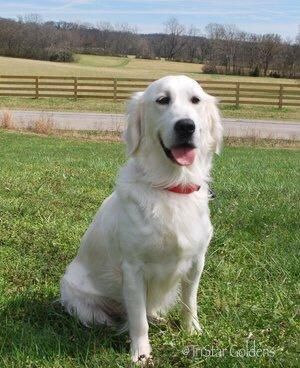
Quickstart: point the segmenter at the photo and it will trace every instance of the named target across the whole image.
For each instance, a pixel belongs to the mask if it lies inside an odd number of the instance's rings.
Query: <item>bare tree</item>
[[[225,73],[235,73],[237,70],[237,57],[239,41],[245,35],[237,29],[235,25],[231,25],[209,24],[206,28],[206,31],[208,34],[212,44],[211,53],[211,60],[214,60],[214,64],[220,65],[225,67]]]
[[[265,77],[266,76],[268,72],[271,63],[279,51],[280,49],[281,43],[281,39],[279,35],[273,34],[267,34],[262,36],[261,36],[259,44],[260,44],[260,58],[263,69],[263,73]]]
[[[170,18],[165,24],[165,32],[168,36],[165,40],[164,45],[165,57],[170,60],[174,59],[177,54],[183,49],[184,45],[184,40],[182,36],[183,36],[185,31],[185,27],[179,23],[177,19],[175,18]]]
[[[300,70],[300,45],[292,42],[292,40],[286,40],[280,47],[280,52],[278,52],[277,56],[274,60],[272,64],[272,74],[277,77],[282,76],[290,78],[294,78]]]
[[[259,59],[259,38],[260,37],[255,34],[246,34],[245,42],[242,46],[244,51],[245,56],[244,65],[253,76],[259,76],[261,67]]]
[[[209,23],[205,28],[205,30],[207,34],[210,41],[210,45],[209,49],[208,60],[207,60],[210,64],[214,66],[219,65],[223,65],[224,63],[223,51],[222,40],[222,36],[224,32],[223,30],[223,26],[215,23]]]
[[[136,57],[139,58],[150,59],[154,59],[155,57],[155,56],[150,43],[148,39],[144,38],[139,38],[137,41],[137,50]]]
[[[202,52],[200,44],[200,30],[196,27],[192,25],[188,31],[187,36],[185,40],[185,44],[186,58],[190,61],[192,62],[201,58],[202,54]]]

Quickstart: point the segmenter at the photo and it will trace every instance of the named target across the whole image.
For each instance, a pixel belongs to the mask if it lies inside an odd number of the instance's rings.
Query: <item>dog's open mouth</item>
[[[159,136],[159,140],[162,147],[166,155],[170,160],[178,165],[183,166],[187,166],[193,164],[194,161],[196,156],[196,149],[194,145],[190,143],[183,144],[171,147],[170,149],[165,146],[161,138]]]

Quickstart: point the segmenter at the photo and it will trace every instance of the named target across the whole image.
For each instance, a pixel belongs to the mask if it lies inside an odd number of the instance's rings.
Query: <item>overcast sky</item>
[[[294,39],[297,33],[300,22],[300,0],[275,1],[265,0],[213,0],[209,1],[201,0],[150,0],[43,0],[0,0],[0,16],[15,18],[19,15],[33,13],[40,14],[44,20],[54,20],[77,21],[83,23],[87,22],[95,24],[99,21],[108,21],[114,23],[126,23],[136,26],[138,32],[159,32],[163,31],[166,20],[171,17],[176,17],[179,21],[187,26],[192,24],[203,30],[208,23],[236,24],[242,30],[257,33],[275,33]]]

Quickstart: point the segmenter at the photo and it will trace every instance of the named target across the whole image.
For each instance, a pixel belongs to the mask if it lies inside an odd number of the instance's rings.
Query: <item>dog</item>
[[[182,305],[182,326],[190,333],[201,333],[201,327],[197,314],[197,290],[205,259],[205,255],[213,233],[208,204],[210,172],[214,153],[219,153],[222,141],[222,126],[216,99],[204,92],[197,82],[185,76],[166,76],[150,84],[145,91],[136,93],[129,102],[126,128],[124,136],[129,160],[119,171],[115,191],[104,201],[82,239],[78,254],[68,267],[61,281],[61,303],[71,315],[75,315],[84,325],[103,324],[114,327],[122,326],[129,329],[131,344],[131,357],[133,362],[150,360],[151,347],[148,336],[148,320],[161,318],[179,298]]]

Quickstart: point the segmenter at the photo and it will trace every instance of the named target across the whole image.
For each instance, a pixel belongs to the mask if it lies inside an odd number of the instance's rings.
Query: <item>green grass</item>
[[[11,97],[0,97],[0,109],[40,110],[47,111],[70,111],[99,112],[116,114],[119,113],[124,113],[126,109],[126,102],[119,102],[115,103],[108,100],[86,99],[77,99],[79,100],[64,98],[43,98],[39,99]],[[292,107],[278,109],[277,107],[269,106],[241,105],[238,109],[233,105],[224,105],[220,104],[222,115],[226,118],[260,119],[273,120],[289,120],[300,121],[300,108]]]
[[[117,336],[105,328],[86,329],[66,314],[55,301],[59,295],[59,280],[66,266],[76,253],[80,239],[102,201],[112,192],[116,173],[125,160],[123,146],[116,142],[98,142],[6,132],[2,130],[0,134],[0,367],[19,368],[130,367],[127,335]],[[228,147],[215,162],[213,177],[217,198],[211,205],[215,235],[209,250],[199,293],[200,318],[205,330],[203,336],[189,336],[179,329],[180,317],[177,309],[172,311],[165,326],[151,326],[150,333],[157,368],[222,367],[296,367],[298,333],[296,321],[296,284],[299,279],[299,151],[294,150]],[[248,344],[249,348],[266,349],[272,357],[261,356],[244,358],[235,356]],[[204,357],[199,352],[193,357],[191,352],[201,348],[212,349],[227,349],[222,358]]]

